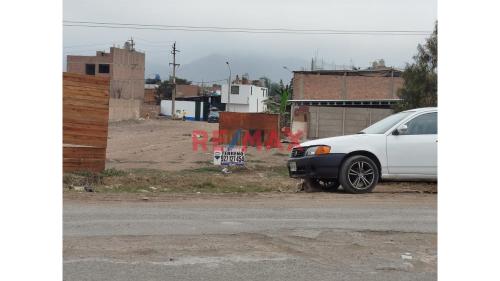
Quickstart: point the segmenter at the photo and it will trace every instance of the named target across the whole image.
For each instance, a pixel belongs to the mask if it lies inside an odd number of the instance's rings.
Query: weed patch
[[[102,172],[101,173],[102,176],[107,177],[118,176],[122,176],[126,175],[126,173],[125,171],[114,169],[116,168],[112,168],[110,169],[106,169]]]
[[[178,193],[246,193],[295,191],[295,180],[289,178],[286,167],[257,166],[253,167],[230,167],[228,174],[222,172],[222,167],[214,166],[203,167],[195,169],[172,172],[152,169],[136,169],[124,170],[110,169],[100,173],[67,173],[63,175],[63,187],[69,192],[74,192],[72,186],[78,186],[91,185],[96,192],[104,192],[155,193],[159,192]]]

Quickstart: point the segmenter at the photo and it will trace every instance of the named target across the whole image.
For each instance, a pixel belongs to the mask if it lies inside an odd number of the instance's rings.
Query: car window
[[[361,131],[362,133],[371,134],[382,134],[386,133],[389,129],[401,121],[409,115],[413,113],[414,112],[407,111],[391,115],[373,124],[367,128]]]
[[[408,129],[405,135],[418,135],[437,134],[437,112],[432,112],[434,113],[429,113],[423,114],[414,118],[406,123]]]

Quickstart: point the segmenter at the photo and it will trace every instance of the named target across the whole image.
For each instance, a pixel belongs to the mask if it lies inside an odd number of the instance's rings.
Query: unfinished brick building
[[[136,51],[131,43],[127,41],[123,48],[111,47],[109,53],[101,51],[97,51],[95,56],[83,56],[67,55],[67,72],[72,73],[83,74],[100,77],[106,77],[110,78],[110,100],[109,117],[110,121],[116,121],[130,119],[139,118],[141,104],[144,98],[144,89],[145,57],[144,53]]]
[[[404,82],[400,71],[392,68],[384,68],[373,70],[327,70],[305,71],[294,71],[293,86],[292,112],[291,116],[292,132],[303,131],[303,139],[311,139],[356,133],[375,122],[393,113],[390,107],[398,101],[397,92],[403,86]]]
[[[401,71],[393,69],[384,69],[382,70],[331,70],[309,71],[295,71],[293,81],[294,99],[307,100],[368,100],[397,99],[397,90],[402,87],[404,82],[401,76]]]

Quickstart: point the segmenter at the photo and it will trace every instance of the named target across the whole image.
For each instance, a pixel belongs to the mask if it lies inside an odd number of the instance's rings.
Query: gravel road
[[[125,199],[97,195],[66,196],[64,202],[64,280],[430,280],[436,280],[437,249],[436,244],[437,215],[435,194],[370,194],[358,196],[343,194],[274,194],[218,196],[214,195],[186,196],[165,195],[143,202],[140,196],[129,196]]]

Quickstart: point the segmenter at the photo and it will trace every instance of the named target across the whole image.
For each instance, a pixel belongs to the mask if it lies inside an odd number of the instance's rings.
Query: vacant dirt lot
[[[131,121],[111,123],[109,129],[106,168],[128,169],[135,168],[158,169],[168,171],[175,171],[205,167],[213,160],[213,154],[210,145],[208,151],[202,151],[200,146],[198,151],[193,151],[192,144],[192,134],[194,130],[203,130],[207,131],[210,139],[214,130],[218,130],[218,123],[162,120],[144,120],[142,121]],[[274,149],[268,151],[249,148],[247,155],[247,161],[249,166],[261,165],[272,166],[284,165],[289,151]]]
[[[147,193],[152,196],[158,193],[235,193],[258,192],[296,192],[299,181],[288,177],[286,166],[288,154],[287,149],[258,150],[252,147],[248,148],[246,168],[231,168],[231,174],[221,173],[221,167],[212,165],[212,146],[208,145],[208,151],[203,151],[200,146],[198,151],[193,151],[192,142],[193,131],[200,130],[205,130],[211,135],[213,131],[218,129],[218,124],[199,122],[162,120],[122,121],[110,124],[106,166],[108,170],[97,178],[90,179],[85,175],[65,175],[65,186],[70,190],[81,190],[81,186],[88,184],[94,185],[94,190],[98,192],[124,192]],[[388,193],[395,192],[418,192],[422,193],[437,192],[436,185],[432,183],[380,183],[374,192]],[[287,143],[282,145],[287,148]]]

